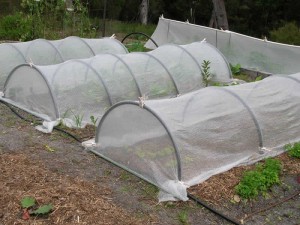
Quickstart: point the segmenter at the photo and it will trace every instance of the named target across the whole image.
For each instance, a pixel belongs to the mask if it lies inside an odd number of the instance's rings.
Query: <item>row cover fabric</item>
[[[205,39],[220,50],[231,64],[235,65],[239,63],[243,68],[247,68],[253,70],[276,74],[289,74],[296,73],[300,71],[299,57],[300,53],[300,46],[288,45],[255,38],[230,31],[225,31],[197,25],[191,24],[187,22],[180,22],[160,17],[158,25],[151,38],[159,45],[168,43],[185,44]],[[153,50],[155,47],[152,42],[148,41],[145,46]]]
[[[225,171],[235,166],[252,163],[267,157],[274,156],[283,152],[283,146],[288,143],[300,141],[300,73],[292,75],[275,75],[257,82],[225,87],[209,87],[172,99],[153,100],[145,101],[143,108],[136,102],[122,102],[112,107],[102,118],[97,128],[95,143],[88,149],[148,181],[152,183],[181,200],[187,200],[186,188],[199,183],[214,175]]]
[[[219,51],[214,47],[206,42],[198,42],[187,45],[179,46],[171,44],[162,46],[148,53],[132,53],[120,55],[114,54],[102,54],[86,59],[70,60],[61,64],[46,66],[39,66],[24,64],[15,68],[8,77],[5,84],[3,100],[27,111],[47,121],[55,121],[59,119],[69,119],[70,126],[79,126],[74,123],[80,119],[81,124],[91,123],[91,116],[99,119],[110,106],[122,100],[137,100],[141,97],[152,99],[174,97],[204,87],[202,76],[201,64],[205,59],[211,62],[211,72],[215,81],[227,82],[231,80],[231,72],[228,63]]]
[[[61,40],[50,41],[43,39],[37,39],[29,42],[7,43],[0,44],[0,91],[2,90],[6,79],[9,73],[17,66],[26,63],[37,65],[51,65],[60,63],[72,59],[78,59],[91,57],[101,53],[107,53],[124,54],[128,52],[125,46],[117,40],[113,38],[89,39],[76,37],[75,35]]]

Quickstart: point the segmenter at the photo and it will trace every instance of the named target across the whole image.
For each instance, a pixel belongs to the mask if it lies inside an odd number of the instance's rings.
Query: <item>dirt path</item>
[[[138,178],[122,170],[93,154],[84,150],[78,143],[61,133],[43,134],[35,130],[33,125],[23,121],[17,117],[5,106],[0,103],[0,211],[0,225],[13,224],[201,224],[230,224],[214,214],[190,201],[186,202],[166,203],[157,203],[157,189]],[[264,212],[253,215],[245,224],[300,224],[300,199],[298,195],[283,204]],[[21,211],[20,204],[21,198],[32,194],[41,203],[51,202],[55,208],[48,218],[32,218],[28,221],[22,221],[20,215]],[[245,212],[250,213],[249,208],[255,210],[259,209],[256,203],[249,203],[232,204],[228,198],[214,197],[221,201],[212,201],[215,207],[236,218],[243,216]],[[299,185],[294,178],[299,174],[293,174],[286,177],[284,181],[287,185],[283,196],[288,196],[299,189]],[[213,196],[222,196],[222,190],[215,190],[207,191]],[[262,199],[259,203],[260,208],[266,207],[269,203]],[[273,199],[282,196],[282,188],[279,188],[278,193]],[[209,197],[207,193],[201,197],[201,193],[197,195],[202,198]],[[222,176],[214,179],[225,179]],[[200,186],[192,190],[202,189]]]

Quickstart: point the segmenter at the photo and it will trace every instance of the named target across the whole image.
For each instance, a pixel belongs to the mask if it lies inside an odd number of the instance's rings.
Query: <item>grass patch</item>
[[[285,148],[286,151],[287,149],[288,153],[291,157],[300,158],[300,142],[297,142],[293,144],[289,144],[285,145],[284,149]]]
[[[254,170],[246,171],[240,182],[235,188],[237,194],[243,198],[247,199],[251,199],[256,197],[260,194],[261,194],[265,195],[268,190],[274,185],[280,183],[279,175],[282,167],[280,161],[276,159],[270,159],[270,158],[265,160],[265,163],[259,163]]]
[[[150,36],[154,31],[156,27],[156,24],[153,24],[143,25],[139,23],[132,23],[119,21],[113,20],[110,20],[106,21],[106,33],[109,35],[116,34],[120,33],[127,34],[134,32],[141,32],[146,34]]]

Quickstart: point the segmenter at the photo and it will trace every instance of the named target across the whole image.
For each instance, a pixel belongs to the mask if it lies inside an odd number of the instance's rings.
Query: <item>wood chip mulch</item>
[[[256,165],[250,165],[248,166],[242,166],[233,168],[230,170],[221,174],[216,175],[210,178],[201,184],[190,187],[188,191],[199,198],[204,200],[209,203],[211,203],[218,206],[221,202],[225,202],[233,198],[235,194],[235,187],[240,181],[245,171],[250,169],[254,169]],[[295,158],[290,157],[286,152],[274,158],[281,160],[282,166],[284,167],[282,168],[283,174],[289,174],[300,175],[300,160]]]
[[[34,161],[24,154],[6,154],[0,154],[0,224],[34,224],[38,225],[43,224],[128,224],[145,224],[145,221],[135,217],[124,210],[118,207],[112,202],[111,196],[111,191],[107,188],[101,187],[97,184],[70,177],[57,174],[46,169],[41,162]],[[29,220],[22,220],[22,210],[20,202],[26,196],[34,197],[39,205],[48,204],[52,204],[54,208],[48,216],[36,217],[31,216]]]

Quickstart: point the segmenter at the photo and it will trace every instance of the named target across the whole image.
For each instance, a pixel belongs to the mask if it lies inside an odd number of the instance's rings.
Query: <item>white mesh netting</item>
[[[111,105],[123,100],[137,100],[142,96],[152,99],[174,97],[204,87],[202,76],[201,64],[204,59],[211,62],[210,69],[214,81],[229,82],[231,78],[231,72],[228,63],[219,51],[214,47],[206,42],[199,42],[181,46],[173,45],[165,45],[148,53],[110,54],[102,54],[86,59],[69,60],[61,64],[48,66],[20,65],[13,70],[8,77],[5,84],[3,100],[34,114],[48,121],[53,121],[59,119],[70,119],[74,122],[80,118],[82,125],[92,122],[90,117],[100,118]]]
[[[179,199],[186,200],[186,191],[182,191],[183,183],[186,187],[200,183],[213,175],[227,170],[238,165],[252,163],[261,159],[283,153],[283,146],[288,143],[300,141],[300,73],[288,76],[275,75],[257,82],[227,87],[209,87],[172,99],[152,100],[146,101],[143,109],[137,102],[122,102],[112,107],[103,117],[97,129],[95,145],[88,149],[151,182]]]
[[[160,17],[158,25],[151,38],[159,45],[168,43],[185,44],[205,39],[220,50],[231,64],[235,65],[239,63],[244,68],[278,74],[278,73],[285,74],[289,74],[296,73],[300,71],[299,57],[300,53],[300,46],[296,46],[277,43],[247,36],[237,33],[229,31],[225,31],[187,23],[171,20]],[[155,47],[151,41],[146,42],[146,48],[154,49]]]
[[[36,65],[48,65],[57,64],[72,59],[78,59],[91,57],[101,53],[110,53],[123,54],[128,52],[124,45],[113,38],[91,39],[86,39],[73,36],[60,40],[51,41],[43,39],[37,39],[29,42],[11,43],[6,43],[0,44],[0,91],[2,90],[6,79],[9,73],[18,65],[28,63]]]

